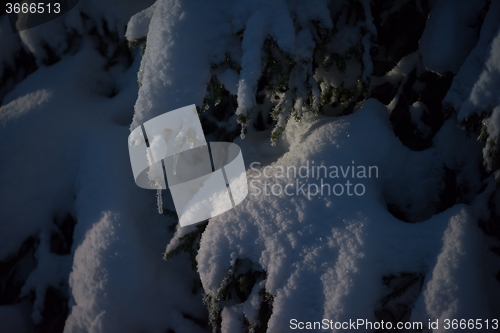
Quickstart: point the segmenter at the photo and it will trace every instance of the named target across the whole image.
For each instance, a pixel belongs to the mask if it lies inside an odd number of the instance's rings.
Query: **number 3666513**
[[[19,14],[17,13],[29,14],[27,13],[34,14],[39,14],[46,13],[48,14],[53,13],[57,14],[61,12],[61,7],[60,3],[52,3],[54,4],[48,3],[6,3],[6,13],[8,14],[12,13]]]

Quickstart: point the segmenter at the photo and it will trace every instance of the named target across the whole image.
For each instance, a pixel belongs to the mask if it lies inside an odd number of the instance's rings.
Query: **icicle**
[[[179,154],[175,154],[174,156],[173,154],[173,170],[172,170],[174,177],[176,174],[176,173],[178,161]]]
[[[245,123],[241,123],[242,127],[241,125],[241,130],[240,137],[242,140],[245,139],[245,131],[247,124],[246,126],[246,121]]]
[[[162,195],[162,191],[161,189],[157,189],[157,206],[158,212],[159,214],[163,214],[163,208]]]

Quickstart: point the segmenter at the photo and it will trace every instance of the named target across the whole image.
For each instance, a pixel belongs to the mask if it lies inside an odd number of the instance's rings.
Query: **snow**
[[[89,0],[85,1],[79,1],[75,8],[69,12],[70,15],[65,14],[65,21],[68,26],[76,28],[75,23],[81,21],[72,15],[79,15],[79,12],[83,12],[95,22],[99,33],[104,34],[104,29],[114,32],[117,32],[119,36],[123,36],[126,30],[126,26],[131,16],[153,5],[154,0],[137,1],[129,0]]]
[[[243,328],[242,322],[238,315],[238,314],[239,313],[230,307],[226,307],[222,312],[222,316],[224,324],[222,328],[223,332],[241,332]]]
[[[491,117],[487,118],[485,122],[486,124],[486,130],[488,134],[488,138],[485,146],[483,149],[483,154],[487,167],[490,172],[493,168],[494,160],[494,154],[499,152],[499,147],[497,147],[497,143],[500,137],[500,104],[492,112]],[[499,175],[497,174],[497,180]]]
[[[89,29],[89,24],[95,24],[97,30],[100,35],[105,35],[110,32],[114,32],[121,36],[125,34],[126,25],[131,16],[144,8],[152,5],[154,1],[148,0],[139,2],[130,0],[126,1],[109,0],[103,1],[98,1],[90,0],[88,1],[79,1],[77,5],[66,14],[53,20],[43,24],[43,28],[29,29],[21,31],[17,34],[12,34],[19,36],[25,49],[35,56],[36,60],[37,66],[43,66],[44,62],[48,60],[49,56],[46,48],[49,47],[56,57],[60,57],[72,50],[71,43],[75,42],[78,37],[73,33],[83,34],[85,29]],[[91,19],[92,23],[82,19],[81,14]],[[6,16],[1,20],[7,20]]]
[[[231,265],[240,256],[251,259],[267,271],[266,290],[275,295],[274,310],[269,325],[271,331],[287,330],[286,318],[293,317],[309,319],[327,317],[339,320],[357,316],[373,318],[373,303],[380,297],[381,287],[377,279],[383,274],[401,271],[424,271],[433,264],[438,272],[442,264],[433,263],[445,250],[441,250],[441,236],[461,219],[458,207],[433,217],[443,184],[443,168],[466,169],[457,177],[462,184],[478,189],[481,181],[476,177],[478,164],[468,162],[460,149],[464,149],[478,160],[477,145],[467,140],[453,122],[447,122],[435,139],[435,147],[423,152],[409,152],[393,135],[387,119],[387,110],[374,102],[367,102],[361,111],[345,120],[316,122],[287,125],[286,138],[280,145],[287,151],[276,152],[277,159],[265,154],[267,142],[259,142],[260,134],[249,133],[244,141],[236,140],[243,148],[245,160],[262,159],[262,165],[299,165],[309,159],[323,164],[349,162],[355,156],[358,163],[380,166],[381,174],[379,181],[369,180],[372,192],[361,198],[324,198],[307,196],[282,199],[272,196],[247,199],[242,205],[229,213],[212,219],[203,236],[198,258],[199,270],[205,290],[214,295]],[[180,12],[187,4],[180,2],[169,11],[174,14],[158,23],[152,18],[141,78],[142,84],[135,110],[134,126],[162,112],[188,103],[186,96],[191,93],[189,103],[201,104],[204,86],[208,80],[208,65],[196,57],[204,52],[203,60],[218,58],[225,50],[213,42],[212,31],[200,32],[191,16],[204,23],[195,13]],[[235,6],[236,14],[227,30],[219,31],[218,38],[231,46],[238,45],[227,32],[244,30],[240,51],[234,52],[236,61],[241,60],[241,74],[229,69],[217,73],[218,78],[230,92],[238,97],[238,114],[248,115],[255,106],[255,89],[261,70],[261,48],[268,31],[282,49],[300,59],[309,57],[314,46],[308,29],[301,30],[293,41],[288,16],[297,14],[293,6],[277,15],[265,14],[249,6]],[[426,68],[442,73],[447,71],[458,72],[478,37],[472,28],[463,28],[462,21],[472,22],[483,8],[483,2],[468,2],[456,7],[448,1],[441,1],[434,7],[419,50],[404,59],[383,79],[389,82],[405,84],[409,73],[418,65],[420,55]],[[331,45],[336,52],[345,52],[359,41],[359,26],[350,27],[341,25]],[[412,221],[427,221],[418,225],[402,224],[386,212],[385,201],[407,208]],[[225,307],[222,314],[223,331],[232,331],[242,317],[235,314],[236,308]],[[411,107],[412,119],[423,134],[429,134],[429,128],[421,121],[426,106],[418,102]],[[329,84],[355,86],[357,75],[340,79],[334,68]],[[186,81],[173,70],[174,66],[188,73],[195,67],[202,82]],[[277,123],[284,127],[288,119],[291,96],[284,94],[284,109]],[[426,301],[431,309],[434,303],[445,304],[430,283]],[[181,42],[187,37],[199,45],[197,55]],[[177,54],[160,53],[157,44],[176,48]],[[179,229],[168,249],[174,249],[178,239],[189,232]],[[326,154],[322,142],[328,142],[336,147],[335,153]],[[371,74],[370,63],[365,58],[364,78]],[[298,86],[299,76],[290,75],[291,86]],[[358,72],[349,61],[347,73]],[[433,52],[438,47],[442,49],[443,43],[447,45],[446,52]],[[454,149],[447,150],[450,140],[456,142]],[[210,52],[204,49],[202,44],[212,44]],[[367,26],[375,33],[369,16]],[[363,48],[370,49],[366,36]],[[466,303],[468,295],[456,301]],[[310,127],[309,136],[300,136]],[[387,246],[387,238],[397,240]],[[311,299],[310,303],[299,305],[305,299]],[[170,97],[175,84],[175,98]],[[243,307],[252,308],[248,300]],[[384,232],[392,237],[382,236]],[[181,54],[183,63],[178,60]]]
[[[359,32],[360,26],[356,25],[357,26],[349,26],[347,22],[341,21],[337,25],[340,33],[336,34],[331,43],[333,48],[337,53],[342,54],[346,53],[350,48],[356,45],[359,41]],[[347,15],[346,13],[342,15]]]
[[[50,252],[50,236],[47,230],[40,233],[40,244],[39,244],[35,254],[35,258],[37,261],[37,268],[31,272],[21,291],[21,296],[27,296],[31,290],[35,290],[37,295],[33,308],[32,319],[35,324],[40,324],[43,318],[42,313],[44,308],[45,294],[45,290],[50,286],[56,286],[64,282],[67,277],[68,269],[71,263],[71,258],[67,257],[62,259],[57,255]]]
[[[479,40],[475,48],[471,51],[454,80],[443,102],[456,110],[458,120],[463,121],[474,115],[478,115],[484,118],[483,125],[487,135],[486,144],[483,150],[484,163],[490,172],[495,162],[493,156],[496,150],[494,142],[498,139],[499,120],[496,111],[500,106],[500,97],[495,93],[500,87],[500,27],[499,23],[500,3],[492,2],[486,15],[482,26]]]
[[[66,323],[65,332],[107,332],[116,330],[125,331],[137,329],[146,329],[158,332],[169,325],[179,331],[202,332],[199,328],[183,319],[179,312],[170,310],[172,300],[180,305],[180,310],[193,309],[193,301],[181,295],[190,293],[189,289],[177,290],[169,288],[171,282],[179,287],[180,280],[171,273],[177,271],[172,267],[170,273],[160,266],[161,258],[139,245],[151,237],[125,217],[105,211],[98,220],[87,233],[81,245],[76,249],[72,273],[69,280],[74,299],[71,314]]]
[[[469,97],[460,110],[458,115],[459,119],[463,119],[474,113],[481,113],[492,109],[496,106],[500,105],[500,97],[492,92],[500,86],[500,30],[499,32],[492,42],[489,57],[486,61],[484,68],[478,79],[475,83]]]
[[[238,87],[238,108],[236,113],[247,116],[256,103],[255,98],[257,83],[261,73],[261,69],[262,65],[261,60],[261,50],[266,36],[268,20],[270,20],[270,13],[267,18],[262,12],[257,12],[248,19],[242,44],[242,48],[243,54],[241,62],[242,69]]]
[[[481,28],[480,37],[476,45],[472,50],[457,74],[445,98],[444,102],[452,105],[459,113],[459,119],[463,119],[467,116],[471,114],[472,110],[470,103],[464,103],[470,96],[472,90],[476,84],[480,75],[484,73],[483,78],[487,78],[487,72],[485,72],[485,64],[490,57],[490,67],[494,62],[492,44],[493,39],[498,36],[500,29],[500,4],[497,2],[491,2],[490,7],[484,18],[484,22]],[[480,92],[476,88],[476,93]]]
[[[146,37],[149,30],[149,26],[152,17],[156,8],[154,4],[152,6],[147,8],[131,17],[127,26],[127,30],[125,36],[129,42],[131,41]]]
[[[52,91],[45,89],[41,89],[34,92],[29,93],[22,97],[11,101],[2,107],[2,111],[0,113],[0,123],[5,126],[9,122],[21,117],[25,114],[32,112],[36,112],[42,108],[50,99],[52,94]]]
[[[407,80],[407,78],[411,72],[418,64],[419,59],[420,55],[419,52],[414,52],[404,57],[398,62],[396,66],[387,73],[384,76],[385,81],[395,85],[398,82],[402,81],[402,86]],[[382,80],[379,78],[375,78],[375,80]]]
[[[474,220],[468,209],[462,209],[459,213],[451,218],[443,236],[443,243],[441,251],[437,257],[436,263],[428,280],[425,285],[423,295],[414,313],[414,319],[419,311],[425,311],[427,317],[434,321],[438,318],[442,324],[447,319],[458,318],[491,319],[495,318],[489,306],[489,297],[492,301],[495,296],[491,295],[481,286],[489,284],[489,280],[492,276],[485,275],[483,271],[477,267],[477,263],[482,261],[484,256],[488,257],[492,256],[484,245],[482,233],[474,224]],[[453,330],[445,330],[444,325],[432,332],[448,332]],[[462,330],[454,330],[458,332]]]
[[[455,73],[459,71],[461,65],[477,41],[479,37],[472,25],[477,21],[481,11],[486,6],[486,1],[467,0],[458,2],[451,0],[438,0],[432,9],[424,31],[420,41],[420,49],[424,66],[430,70],[442,74],[448,71]]]
[[[382,286],[379,276],[403,271],[418,272],[432,270],[436,276],[441,276],[442,267],[446,265],[450,244],[464,235],[475,237],[467,243],[480,243],[484,237],[474,224],[474,218],[464,218],[463,207],[457,206],[434,216],[428,203],[434,201],[441,185],[441,170],[443,161],[435,158],[444,140],[436,141],[436,147],[424,152],[410,152],[393,134],[387,119],[388,113],[380,103],[369,99],[358,113],[333,121],[328,118],[305,118],[300,124],[290,121],[286,133],[288,151],[269,166],[275,169],[279,166],[302,166],[313,161],[318,165],[351,165],[351,160],[355,159],[357,165],[377,165],[380,171],[380,179],[350,179],[355,183],[360,180],[367,187],[365,196],[303,195],[252,195],[234,210],[212,219],[202,237],[198,260],[198,268],[206,293],[215,294],[231,264],[238,258],[248,258],[267,272],[266,290],[274,295],[273,313],[268,324],[268,331],[287,331],[290,317],[303,321],[320,321],[322,317],[344,322],[356,317],[374,320],[373,305],[381,298]],[[452,305],[437,292],[439,288],[430,283],[423,302],[431,309],[438,303],[445,311],[451,311],[456,302],[464,309],[459,315],[465,318],[478,314],[469,308],[470,294],[457,294]],[[401,201],[413,208],[416,218],[427,220],[417,224],[402,223],[387,212],[386,203],[388,199]],[[258,148],[250,148],[255,142],[250,134],[246,140],[235,140],[242,148],[247,164],[260,159]],[[282,178],[266,178],[264,173],[247,173],[250,182],[268,180],[283,187],[296,179]],[[480,287],[479,281],[452,274],[461,283],[475,282],[472,291]],[[450,158],[466,163],[466,159],[459,150],[452,150]],[[487,254],[487,248],[472,249],[475,257]],[[306,178],[299,181],[307,183],[319,183],[318,179]],[[484,302],[486,296],[478,295],[471,299]],[[222,328],[227,320],[233,322],[235,317],[227,318],[223,316]],[[472,270],[470,259],[463,270]],[[336,179],[323,179],[332,186]],[[443,235],[445,239],[444,249],[441,242]],[[450,131],[445,127],[443,136]],[[468,179],[473,184],[477,179]]]
[[[374,86],[379,85],[385,82],[388,82],[392,84],[399,84],[398,90],[392,101],[388,104],[388,109],[392,112],[398,103],[404,87],[408,80],[409,76],[411,72],[414,68],[420,69],[421,63],[419,62],[420,52],[414,52],[402,58],[392,70],[387,73],[382,77],[376,77],[373,82]]]
[[[28,301],[24,301],[15,305],[4,305],[0,306],[0,321],[2,324],[2,332],[7,333],[29,332],[33,330],[32,326],[29,322],[30,318],[26,314],[29,310],[30,306]]]
[[[250,111],[256,106],[255,93],[262,69],[262,47],[265,39],[271,37],[283,51],[300,60],[311,54],[314,45],[307,28],[302,30],[296,36],[291,15],[297,16],[298,21],[317,19],[326,27],[331,27],[331,20],[326,14],[326,2],[317,0],[315,6],[305,6],[299,2],[287,4],[280,1],[259,3],[220,1],[216,2],[196,1],[157,1],[149,27],[148,41],[141,67],[140,80],[142,84],[135,107],[134,121],[131,127],[133,129],[141,123],[167,111],[191,104],[202,105],[210,75],[210,64],[223,62],[227,55],[242,67],[240,73],[224,71],[219,79],[230,92],[237,94],[238,104],[237,114],[250,115]],[[150,10],[136,15],[128,25],[129,37],[133,39],[144,33]],[[235,33],[240,31],[244,32],[241,43]],[[213,28],[206,29],[207,25]]]
[[[98,80],[103,60],[94,49],[90,41],[86,40],[81,51],[50,67],[42,67],[18,85],[5,98],[4,104],[0,109],[2,128],[0,132],[0,153],[3,157],[1,165],[0,186],[0,220],[13,222],[0,224],[0,256],[2,260],[17,250],[25,239],[32,235],[41,238],[35,254],[38,264],[24,284],[23,295],[35,290],[35,300],[32,317],[36,323],[41,320],[46,286],[68,285],[71,300],[70,313],[66,326],[66,332],[108,332],[120,327],[123,332],[134,327],[159,331],[171,327],[178,331],[203,332],[201,328],[184,318],[181,313],[189,313],[194,317],[203,317],[205,312],[199,295],[191,295],[191,284],[183,277],[193,275],[180,259],[166,264],[161,257],[168,234],[164,220],[154,211],[154,193],[139,188],[134,184],[126,143],[137,89],[135,77],[139,65],[138,61],[121,77],[123,90],[113,99],[102,96],[102,90],[89,84]],[[53,218],[61,212],[70,212],[77,221],[73,237],[72,256],[61,257],[49,251],[50,234],[54,229]],[[9,309],[2,307],[0,311],[5,326],[18,325],[18,315],[5,319]]]
[[[142,69],[141,85],[135,107],[135,114],[132,129],[145,121],[170,110],[192,104],[201,105],[206,91],[206,85],[210,78],[210,61],[217,59],[225,59],[222,45],[231,46],[231,33],[229,24],[219,24],[226,21],[225,17],[227,9],[223,9],[223,3],[217,4],[202,2],[158,1],[156,5],[155,11],[151,19],[147,44],[141,65]],[[205,26],[214,26],[219,28],[206,30]]]
[[[489,134],[491,138],[499,137],[500,135],[500,106],[499,104],[492,112],[492,114],[490,120],[488,121],[488,125],[487,129]]]
[[[219,81],[224,85],[224,88],[228,90],[231,94],[236,95],[237,95],[238,89],[238,84],[239,78],[237,72],[231,69],[227,69],[220,74],[218,76]]]
[[[8,35],[6,16],[0,17],[0,34],[5,45],[0,54],[0,66],[12,66],[15,53],[22,48],[34,55],[38,68],[6,95],[0,107],[0,262],[10,259],[30,236],[35,237],[34,261],[38,264],[23,282],[21,295],[33,300],[0,306],[1,332],[30,332],[43,321],[46,290],[50,287],[66,289],[71,302],[64,332],[206,332],[211,328],[203,325],[209,315],[202,301],[202,293],[214,296],[222,289],[237,260],[246,260],[247,268],[265,272],[265,276],[255,284],[244,302],[227,301],[221,309],[221,328],[224,333],[243,331],[244,320],[257,324],[264,291],[273,298],[267,332],[288,332],[290,319],[305,321],[364,319],[376,321],[376,310],[387,291],[381,277],[414,271],[425,276],[410,319],[423,321],[452,318],[499,318],[499,258],[490,249],[499,243],[477,226],[496,217],[491,206],[499,200],[498,186],[481,165],[496,144],[500,135],[500,65],[499,2],[491,1],[480,31],[474,28],[486,1],[434,1],[419,50],[406,56],[383,77],[371,79],[374,86],[387,82],[400,88],[389,107],[373,99],[358,103],[351,115],[335,117],[302,113],[309,85],[317,107],[323,86],[357,87],[359,78],[371,78],[372,66],[368,51],[377,33],[369,1],[362,1],[366,21],[352,25],[346,13],[347,1],[207,1],[163,0],[142,2],[90,1],[81,3],[67,15],[42,27]],[[196,226],[181,227],[176,219],[156,213],[155,192],[139,188],[134,182],[126,141],[130,130],[167,111],[194,104],[201,106],[213,74],[238,101],[238,113],[249,116],[258,108],[255,95],[263,64],[263,43],[270,37],[295,64],[288,82],[290,89],[281,95],[284,107],[277,122],[286,129],[274,147],[269,144],[270,131],[258,132],[249,128],[245,139],[234,140],[241,148],[251,192],[232,210],[211,219],[201,237],[197,273],[190,269],[189,255],[183,254],[165,263],[161,254],[175,249]],[[412,70],[423,73],[425,67],[437,73],[457,73],[444,102],[456,109],[433,137],[430,149],[412,152],[396,137],[389,117]],[[341,54],[354,46],[363,46],[363,58],[347,60],[345,73],[313,67],[311,60],[318,39],[311,21],[318,21],[322,28],[339,30],[327,46],[328,52]],[[134,49],[130,68],[117,64],[104,71],[109,59],[97,50],[97,40],[125,36],[130,42],[147,36],[144,54]],[[70,255],[52,254],[50,237],[58,229],[53,221],[69,213],[77,221]],[[298,169],[305,166],[339,167],[339,177],[268,176],[269,170],[291,167]],[[482,115],[487,144],[481,143],[458,125],[473,114]],[[434,134],[423,120],[429,111],[421,101],[409,105],[410,118],[425,137]],[[462,190],[461,203],[442,207],[448,170],[454,173],[454,188]],[[376,167],[377,173],[365,178],[345,171],[357,167]],[[46,43],[61,60],[47,67]],[[222,125],[235,129],[236,115]],[[153,151],[165,149],[159,141],[152,140]],[[144,144],[143,136],[132,137],[129,143]],[[302,118],[298,122],[291,116],[292,105]],[[406,216],[397,218],[393,207],[400,208]],[[342,195],[334,193],[337,184],[343,187]],[[272,193],[288,187],[293,193]],[[88,33],[95,25],[97,37]],[[230,67],[227,58],[242,71]],[[174,236],[168,228],[176,224]],[[262,183],[269,182],[266,193]],[[162,204],[173,205],[168,198]]]

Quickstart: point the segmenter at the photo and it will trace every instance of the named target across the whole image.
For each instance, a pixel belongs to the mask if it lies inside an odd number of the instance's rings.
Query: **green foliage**
[[[228,271],[215,294],[204,293],[204,303],[207,307],[209,312],[209,321],[213,328],[213,332],[220,332],[220,328],[222,320],[221,316],[222,308],[226,306],[230,306],[243,303],[249,298],[256,284],[265,279],[266,275],[263,271],[253,269],[251,260],[245,259],[240,259],[238,258]],[[266,332],[259,328],[267,325],[271,312],[272,304],[274,297],[263,289],[261,289],[258,294],[262,299],[261,306],[259,310],[259,320],[255,323],[251,323],[247,318],[245,321],[248,332],[255,332],[253,333]]]
[[[238,123],[239,123],[243,125],[247,125],[249,120],[250,119],[246,116],[242,114],[239,114],[237,119]]]
[[[336,86],[328,84],[325,84],[326,87],[322,90],[320,100],[320,105],[327,105],[335,102],[339,102],[346,105],[351,102],[355,100],[359,93],[358,89],[356,87],[354,88],[348,89],[344,87],[343,82],[340,86]]]
[[[465,119],[461,122],[461,126],[466,130],[469,136],[476,135],[479,142],[485,143],[485,148],[483,151],[483,165],[486,171],[492,173],[499,169],[500,169],[500,136],[495,137],[491,137],[488,131],[489,113],[483,112],[479,114],[475,113]]]
[[[163,208],[163,215],[173,218],[173,222],[168,226],[168,230],[171,232],[174,232],[176,227],[178,223],[178,217],[176,212],[172,210],[167,208]]]
[[[490,172],[500,169],[500,136],[495,138],[489,138],[487,143],[486,148],[483,152],[484,159],[483,163],[486,169]]]
[[[334,59],[335,59],[334,54],[332,55],[326,55],[323,61],[322,66],[326,71],[330,71],[330,70],[332,66],[335,61]]]
[[[340,86],[334,87],[333,92],[334,96],[342,103],[347,103],[354,99],[356,97],[357,93],[356,89],[345,89],[342,83]]]
[[[221,324],[222,319],[221,316],[221,310],[220,301],[215,298],[215,297],[208,293],[205,293],[203,297],[203,302],[206,306],[209,314],[209,321],[213,329],[214,333],[218,332]]]
[[[487,122],[483,121],[482,124],[481,128],[480,133],[477,140],[481,142],[486,142],[488,137]]]
[[[140,46],[141,48],[141,55],[144,55],[147,43],[147,36],[144,36],[144,37],[130,41],[128,42],[129,47],[134,48]]]
[[[144,37],[130,41],[129,42],[129,47],[133,47],[132,48],[145,44],[146,44],[147,38],[147,36],[144,36]]]
[[[290,54],[287,53],[282,50],[273,39],[269,38],[264,43],[263,50],[267,58],[266,58],[262,76],[265,78],[268,83],[268,89],[275,91],[284,92],[288,90],[289,84],[290,74],[295,64],[295,62]]]
[[[283,100],[280,100],[276,106],[273,109],[270,114],[273,120],[278,120],[283,107]]]
[[[224,278],[218,291],[215,299],[227,301],[233,298],[238,303],[244,302],[249,296],[254,285],[265,277],[265,273],[261,271],[256,271],[250,268],[242,268],[244,261],[238,258],[233,265]],[[249,259],[245,261],[250,262]]]
[[[271,136],[271,143],[273,146],[276,145],[276,142],[281,136],[284,132],[285,131],[285,127],[281,126],[276,126],[274,130],[272,131]]]
[[[476,133],[481,129],[482,125],[482,119],[484,117],[475,113],[470,116],[466,118],[461,122],[461,126],[470,134],[476,132]]]
[[[211,78],[207,87],[206,97],[204,98],[202,107],[197,107],[198,114],[204,112],[211,107],[218,106],[222,99],[224,87],[222,83],[218,79],[215,73],[217,66],[213,64],[212,69],[212,73]]]
[[[334,62],[338,71],[343,74],[346,72],[347,66],[347,61],[350,60],[350,55],[346,54],[345,55],[341,55],[337,53],[332,53],[331,57],[327,56],[328,59],[333,59],[332,63],[328,64],[323,63],[325,64],[324,65],[325,70],[329,71],[332,64]]]
[[[306,105],[309,105],[310,107],[309,111],[314,115],[317,115],[319,112],[319,110],[317,106],[315,105],[321,105],[320,101],[316,101],[316,99],[317,99],[312,90],[311,84],[309,84],[308,99],[307,97]],[[321,96],[319,96],[319,99],[321,99]]]
[[[267,324],[272,314],[274,300],[274,296],[268,292],[263,288],[259,292],[259,297],[260,295],[262,300],[259,307],[258,320],[254,323],[250,323],[249,333],[267,333]]]
[[[321,92],[320,101],[320,105],[323,105],[330,104],[332,100],[332,98],[334,94],[334,86],[332,85],[327,85],[326,89],[323,89]]]
[[[229,68],[233,70],[238,74],[240,74],[241,70],[241,66],[233,61],[229,55],[226,55],[226,58],[224,62]]]
[[[175,248],[164,254],[164,260],[169,260],[178,255],[186,251],[189,254],[191,262],[191,266],[193,270],[197,270],[197,265],[196,256],[200,246],[199,243],[200,242],[202,233],[204,232],[209,222],[204,222],[197,225],[196,226],[194,231],[183,236],[179,240],[179,245]]]
[[[315,115],[320,113],[321,107],[333,103],[340,102],[340,107],[346,107],[361,94],[366,97],[370,88],[370,78],[363,78],[357,89],[346,89],[343,84],[318,86],[318,82],[324,81],[330,82],[329,75],[340,75],[340,82],[344,81],[343,76],[351,68],[349,62],[356,61],[364,68],[363,58],[364,46],[360,40],[368,33],[367,29],[363,28],[364,12],[361,5],[357,3],[343,5],[347,15],[336,14],[332,16],[335,28],[324,27],[318,20],[311,21],[311,34],[316,45],[311,59],[303,59],[297,54],[291,54],[281,48],[272,37],[267,37],[262,46],[262,54],[263,66],[256,93],[257,104],[266,105],[273,104],[271,112],[259,106],[254,107],[250,110],[244,110],[236,119],[244,131],[247,126],[253,125],[259,130],[269,129],[268,114],[275,122],[271,137],[271,143],[275,143],[282,134],[290,115],[297,121],[301,120],[304,113],[309,112]],[[212,65],[211,76],[206,88],[206,94],[201,105],[197,105],[197,110],[200,114],[219,105],[223,107],[212,112],[219,114],[233,111],[235,102],[219,80],[217,74],[224,70],[231,69],[240,75],[242,67],[239,58],[231,58],[230,53],[226,53],[225,60]],[[350,47],[347,51],[341,53],[333,49],[332,40],[338,32],[337,25],[342,19],[344,25],[352,26],[361,23],[361,28],[358,33],[359,42]],[[129,42],[130,47],[142,47],[143,55],[147,43],[146,36]],[[239,40],[243,40],[245,29],[234,33]],[[337,72],[328,74],[333,66],[337,68]],[[323,68],[327,73],[326,77],[321,77],[325,73],[316,69]],[[371,36],[371,43],[375,42],[375,36]],[[250,116],[254,112],[259,112],[254,116]],[[224,129],[217,129],[223,134]],[[297,32],[301,27],[297,25]],[[286,97],[287,103],[283,103]],[[221,119],[226,117],[215,117]]]
[[[371,78],[369,77],[364,80],[360,80],[361,84],[361,91],[363,95],[364,96],[368,96],[368,94],[370,90],[371,82]]]
[[[275,104],[270,114],[271,118],[277,122],[271,136],[271,143],[274,144],[284,132],[286,123],[288,122],[290,114],[296,121],[302,120],[303,111],[306,110],[315,115],[319,113],[318,106],[328,105],[334,103],[341,103],[342,106],[347,107],[350,103],[355,101],[361,95],[367,97],[369,92],[371,80],[368,78],[363,81],[360,76],[358,87],[345,88],[343,83],[337,86],[323,82],[320,90],[319,103],[316,103],[311,84],[307,83],[307,95],[303,96],[304,104],[301,110],[296,109],[297,89],[288,87],[288,85],[281,83],[274,86],[270,85],[266,87],[267,94]],[[324,66],[330,66],[335,62],[339,68],[339,71],[345,71],[345,63],[352,55],[340,56],[335,54],[325,58]],[[284,75],[280,69],[275,71],[279,77],[289,79],[290,73]],[[285,118],[280,121],[280,114],[286,114]],[[352,54],[358,55],[358,53],[352,52]]]
[[[262,107],[255,107],[238,115],[237,121],[242,127],[242,131],[258,119],[265,119],[269,116],[274,122],[274,126],[271,136],[271,144],[275,144],[283,133],[290,116],[298,122],[302,119],[304,112],[310,112],[315,115],[319,113],[322,106],[340,102],[338,106],[346,108],[361,95],[366,97],[370,89],[370,78],[361,78],[363,72],[359,73],[360,81],[357,87],[347,89],[342,82],[336,85],[324,84],[319,87],[318,82],[329,82],[330,78],[321,76],[325,74],[314,69],[319,67],[324,69],[328,75],[342,75],[347,74],[349,61],[358,61],[364,69],[363,58],[363,47],[361,43],[351,47],[343,54],[331,51],[331,39],[337,32],[337,28],[329,29],[324,27],[317,21],[313,21],[312,35],[316,44],[313,55],[310,59],[301,59],[283,50],[273,38],[269,37],[264,41],[262,49],[263,67],[256,94],[257,104],[263,104],[261,95],[266,97],[269,103],[274,105],[268,114]],[[231,68],[239,73],[242,67],[227,56],[225,61],[212,67],[212,78],[207,87],[207,95],[202,106],[201,111],[208,109],[212,105],[216,105],[220,102],[221,90],[222,86],[215,76],[215,69]],[[334,64],[337,70],[336,74],[328,74]],[[258,129],[262,130],[267,127],[266,123],[261,122]],[[242,39],[245,31],[241,31],[236,34]],[[262,113],[260,115],[249,117],[252,112]],[[363,15],[355,15],[357,20],[361,19]]]

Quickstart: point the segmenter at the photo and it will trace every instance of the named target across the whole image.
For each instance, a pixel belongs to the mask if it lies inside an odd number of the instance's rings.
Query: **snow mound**
[[[291,121],[286,133],[289,150],[275,162],[260,165],[247,173],[252,190],[247,200],[230,213],[211,219],[202,237],[198,259],[198,269],[206,293],[214,296],[220,293],[228,273],[238,260],[251,260],[256,270],[266,271],[265,290],[274,296],[273,311],[268,323],[268,331],[277,332],[288,331],[291,318],[301,321],[321,321],[322,317],[342,322],[356,317],[376,321],[373,307],[384,295],[380,276],[402,272],[434,272],[434,278],[426,284],[423,301],[429,309],[441,308],[444,313],[452,313],[457,303],[462,310],[456,313],[465,318],[478,314],[469,303],[480,299],[485,305],[495,297],[486,295],[473,295],[472,290],[480,290],[484,281],[453,273],[458,284],[469,287],[468,292],[456,294],[452,303],[440,292],[437,285],[444,269],[454,269],[447,260],[457,241],[463,243],[476,259],[487,253],[487,248],[474,245],[484,238],[476,225],[475,213],[464,213],[464,206],[456,206],[417,224],[403,223],[387,212],[386,200],[389,192],[415,208],[415,213],[426,217],[433,208],[423,204],[439,192],[443,176],[441,172],[444,161],[435,158],[452,129],[446,126],[434,148],[421,152],[412,152],[402,145],[392,132],[386,108],[376,101],[369,100],[356,114],[334,120],[326,118],[304,120],[299,124]],[[326,190],[347,179],[316,177],[279,177],[274,173],[293,165],[298,169],[314,162],[316,166],[377,166],[379,174],[370,178],[347,177],[353,184],[362,183],[367,191],[362,195],[328,195]],[[260,160],[259,154],[246,149],[245,141],[239,141],[247,164]],[[234,308],[221,316],[222,327],[233,327],[235,318]],[[471,259],[459,267],[464,270],[482,270],[484,263]],[[461,151],[457,149],[450,152],[449,160],[466,163]],[[252,299],[248,297],[239,311],[242,318]],[[314,184],[324,187],[324,194],[316,193]],[[293,184],[288,190],[289,195],[279,191],[289,184]],[[266,196],[262,184],[266,181],[270,182]],[[305,194],[297,190],[304,183]],[[491,312],[482,312],[483,317],[488,317]],[[472,183],[477,183],[478,179],[468,179]],[[486,279],[494,280],[493,274]],[[436,313],[431,311],[429,318]]]
[[[423,64],[430,70],[443,74],[448,71],[457,73],[467,56],[478,40],[478,36],[473,26],[477,21],[480,13],[486,5],[486,1],[467,0],[458,2],[451,0],[443,0],[437,1],[432,9],[424,31],[420,41],[420,51],[422,55]]]

